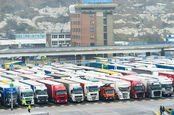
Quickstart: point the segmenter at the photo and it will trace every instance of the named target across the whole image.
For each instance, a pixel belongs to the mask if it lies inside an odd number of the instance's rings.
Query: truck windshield
[[[56,92],[55,90],[55,95],[67,95],[67,91],[65,90],[57,90]]]
[[[36,95],[47,95],[47,90],[36,90]]]
[[[25,92],[21,94],[25,97],[29,97],[33,96],[33,92]]]
[[[153,90],[161,90],[161,85],[152,85],[151,88]]]
[[[129,91],[129,87],[119,87],[119,90],[122,91]]]
[[[75,94],[82,94],[83,92],[82,88],[73,88],[72,93]]]
[[[105,94],[113,94],[114,93],[114,89],[107,89],[106,91],[105,89]]]
[[[172,84],[162,84],[162,88],[172,88]]]
[[[136,91],[144,91],[145,90],[144,86],[135,86],[134,89]]]
[[[89,92],[94,92],[98,91],[98,86],[90,86],[87,88]]]

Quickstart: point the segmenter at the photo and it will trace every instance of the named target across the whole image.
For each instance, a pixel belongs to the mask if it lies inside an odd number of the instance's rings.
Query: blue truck
[[[11,98],[11,93],[12,91],[13,99],[13,106],[17,106],[18,104],[17,92],[16,87],[10,88],[10,85],[9,84],[1,83],[0,84],[0,96],[1,94],[0,100],[1,104],[5,106],[10,106],[12,101]]]

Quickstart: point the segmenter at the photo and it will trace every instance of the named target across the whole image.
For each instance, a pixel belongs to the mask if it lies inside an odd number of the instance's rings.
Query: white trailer
[[[80,102],[84,101],[83,89],[82,88],[80,84],[80,83],[68,80],[62,79],[52,79],[52,81],[59,82],[59,83],[63,83],[66,88],[68,91],[68,96],[70,101],[76,102]]]
[[[158,79],[161,84],[162,88],[162,92],[163,96],[171,96],[173,94],[173,90],[172,79],[171,79],[167,77],[162,76],[164,77],[162,77],[155,75],[144,74],[140,74],[141,76],[155,79]]]
[[[36,103],[47,103],[48,102],[48,98],[47,87],[43,84],[35,81],[29,80],[23,80],[19,82],[29,85],[32,89],[34,93],[35,104]]]
[[[19,82],[13,82],[15,88],[16,87],[17,88],[19,103],[22,105],[31,105],[29,104],[34,105],[34,95],[33,91],[30,86]],[[23,103],[24,102],[26,103]]]

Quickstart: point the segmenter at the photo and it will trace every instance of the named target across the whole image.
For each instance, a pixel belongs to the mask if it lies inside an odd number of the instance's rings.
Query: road
[[[155,110],[159,110],[159,106],[161,105],[165,106],[174,104],[174,97],[166,97],[168,98],[152,99],[134,100],[120,101],[116,100],[113,102],[101,102],[103,101],[95,102],[89,102],[79,103],[59,104],[53,104],[51,103],[43,105],[38,105],[32,106],[31,113],[31,114],[35,115],[37,113],[44,112],[42,113],[49,112],[49,115],[153,115],[153,111]],[[1,107],[0,112],[1,115],[24,115],[28,114],[27,107],[18,108],[14,108],[14,110],[12,111],[8,108]]]

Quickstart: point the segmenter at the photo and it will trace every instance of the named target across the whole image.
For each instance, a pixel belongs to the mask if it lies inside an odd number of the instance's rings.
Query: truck
[[[99,88],[98,84],[96,84],[92,82],[84,80],[74,77],[73,77],[69,79],[65,79],[67,80],[76,81],[74,82],[79,82],[82,88],[83,88],[85,98],[84,96],[84,98],[88,101],[95,101],[99,100]]]
[[[115,91],[113,87],[111,85],[113,84],[110,82],[106,82],[108,81],[103,82],[95,78],[89,77],[89,79],[86,75],[83,77],[80,78],[86,80],[96,83],[94,84],[98,84],[99,88],[99,99],[104,100],[114,100],[115,98]]]
[[[144,99],[145,97],[145,87],[142,81],[136,78],[130,77],[130,75],[126,76],[122,76],[122,77],[114,75],[107,75],[106,77],[116,78],[117,79],[121,79],[127,81],[129,81],[131,84],[130,97],[136,99]]]
[[[161,77],[165,76],[172,79],[172,83],[174,88],[174,72],[164,72],[162,71],[158,73],[159,77]]]
[[[115,91],[115,98],[120,99],[118,100],[130,99],[130,82],[118,79],[110,78],[104,76],[108,75],[104,73],[95,72],[91,71],[86,71],[88,72],[82,73],[84,74],[86,78],[94,78],[100,81],[104,84],[110,84],[110,87],[113,87]]]
[[[101,85],[99,93],[100,95],[100,99],[105,100],[115,100],[116,95],[115,97],[115,91],[113,87],[112,88],[111,83],[107,83],[108,84],[104,84],[102,87]]]
[[[33,91],[30,86],[20,82],[14,81],[16,82],[12,82],[17,89],[18,95],[18,100],[19,102],[18,103],[22,105],[34,105],[34,95]],[[24,102],[26,103],[23,103]]]
[[[140,74],[141,75],[130,75],[130,77],[133,77],[138,79],[142,81],[145,86],[146,97],[155,98],[163,97],[162,96],[162,91],[161,82],[160,84],[159,80],[151,78],[148,78]]]
[[[48,98],[51,102],[58,103],[66,103],[68,101],[68,97],[66,87],[61,83],[56,82],[48,80],[35,80],[38,82],[44,84],[47,88],[48,94]]]
[[[11,88],[9,84],[1,83],[0,84],[0,96],[1,94],[0,100],[1,104],[6,106],[10,106],[12,102],[13,101],[13,105],[16,106],[18,105],[18,102],[17,91],[16,87]],[[13,96],[13,100],[12,100],[11,99],[11,92]]]
[[[47,87],[43,84],[35,81],[29,80],[22,80],[19,82],[26,84],[30,86],[34,93],[34,97],[35,103],[47,103],[48,102],[48,98]]]
[[[51,81],[59,82],[60,83],[64,84],[64,85],[68,91],[67,90],[68,94],[69,101],[76,102],[80,102],[84,101],[83,89],[82,88],[80,84],[80,83],[68,80],[62,79],[52,79]]]
[[[162,95],[165,96],[171,96],[173,94],[173,90],[172,79],[168,78],[164,76],[163,77],[155,75],[141,74],[140,75],[144,77],[148,77],[159,80],[160,84],[161,82],[162,90]]]

